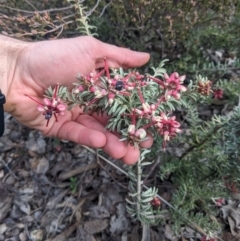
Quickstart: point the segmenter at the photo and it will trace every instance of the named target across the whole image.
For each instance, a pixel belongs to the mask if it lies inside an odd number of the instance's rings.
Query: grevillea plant
[[[161,210],[161,201],[158,195],[158,190],[154,187],[144,189],[142,173],[146,165],[152,164],[146,161],[145,156],[151,151],[140,148],[140,143],[147,139],[150,134],[154,138],[161,137],[162,141],[162,149],[165,150],[168,142],[181,132],[181,127],[179,122],[174,115],[174,111],[183,107],[187,107],[189,102],[192,102],[198,98],[198,95],[209,95],[211,91],[211,82],[203,77],[199,76],[195,86],[190,83],[188,87],[184,85],[185,75],[180,75],[176,72],[169,75],[163,67],[165,62],[164,60],[157,68],[152,68],[153,74],[146,73],[142,74],[135,70],[125,72],[123,69],[109,69],[107,65],[107,60],[105,60],[105,68],[92,72],[85,76],[78,74],[76,82],[71,90],[66,87],[57,85],[53,90],[50,86],[45,94],[44,103],[36,102],[40,105],[36,108],[42,112],[48,124],[49,119],[53,115],[58,122],[58,120],[67,108],[68,110],[77,105],[87,113],[106,113],[110,116],[106,128],[111,131],[118,132],[121,136],[120,141],[125,141],[126,145],[130,145],[140,149],[141,156],[135,165],[127,167],[130,179],[129,188],[128,210],[132,217],[140,221],[144,224],[156,224],[161,221],[163,214]]]

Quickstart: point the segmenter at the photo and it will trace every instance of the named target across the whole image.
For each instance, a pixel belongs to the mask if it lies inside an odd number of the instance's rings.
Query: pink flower
[[[220,207],[224,205],[225,203],[225,199],[223,198],[219,198],[215,200],[214,201],[216,205],[216,206]]]
[[[43,116],[44,115],[47,122],[46,126],[48,126],[49,121],[51,118],[53,114],[57,123],[58,119],[57,118],[58,113],[60,115],[65,115],[66,106],[59,97],[58,99],[57,97],[59,86],[59,84],[58,83],[54,90],[53,96],[50,98],[52,99],[44,98],[42,103],[36,100],[30,96],[26,95],[27,96],[34,101],[40,105],[37,108],[37,110],[43,112]]]
[[[158,197],[154,197],[156,198],[153,198],[150,202],[151,205],[156,208],[160,207],[161,203],[160,199]]]
[[[176,117],[175,116],[171,117],[168,117],[165,113],[161,113],[160,116],[153,118],[153,122],[155,122],[155,125],[160,135],[163,136],[163,149],[167,148],[166,147],[166,142],[170,140],[170,138],[175,137],[177,133],[181,132],[180,128],[180,123],[176,121],[175,120]]]
[[[169,76],[165,72],[164,79],[165,77],[164,87],[167,91],[166,92],[165,98],[167,99],[171,96],[175,98],[176,99],[180,99],[180,92],[184,92],[188,89],[183,85],[182,86],[184,79],[185,81],[186,76],[185,75],[179,76],[179,75],[176,71]]]
[[[222,89],[217,89],[213,90],[214,99],[222,99],[223,97],[223,93],[224,93]]]

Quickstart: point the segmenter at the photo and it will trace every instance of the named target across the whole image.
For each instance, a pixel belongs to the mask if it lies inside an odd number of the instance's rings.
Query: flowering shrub
[[[48,124],[49,119],[54,115],[57,122],[57,114],[63,115],[67,105],[71,107],[78,105],[83,108],[85,112],[105,112],[111,117],[106,128],[112,131],[117,131],[122,134],[121,140],[138,147],[140,142],[144,141],[147,137],[147,133],[152,133],[153,136],[160,135],[163,139],[163,149],[166,149],[166,143],[176,136],[176,134],[181,132],[180,125],[173,113],[177,106],[186,105],[186,100],[181,99],[182,93],[187,92],[187,87],[183,85],[185,79],[185,75],[180,76],[175,72],[169,76],[162,67],[164,63],[161,63],[157,69],[154,69],[154,75],[145,74],[143,75],[136,71],[125,73],[121,69],[119,73],[115,69],[111,74],[107,65],[107,61],[105,59],[105,69],[93,72],[86,76],[78,75],[77,78],[79,82],[74,84],[75,87],[69,92],[64,86],[59,89],[59,84],[55,88],[53,92],[50,88],[47,92],[47,96],[43,100],[44,103],[36,102],[41,105],[37,109],[42,112]],[[191,96],[196,98],[195,94]]]
[[[121,137],[120,141],[125,141],[129,144],[141,150],[141,156],[137,164],[128,168],[130,180],[129,191],[130,198],[128,210],[132,216],[144,223],[149,224],[157,224],[163,217],[161,209],[161,202],[156,188],[151,188],[146,191],[143,190],[141,176],[142,171],[146,165],[151,164],[145,161],[145,155],[150,151],[141,149],[140,145],[150,134],[155,138],[161,138],[162,142],[162,151],[166,150],[167,143],[181,133],[181,126],[173,112],[178,108],[188,106],[188,102],[197,100],[199,96],[211,94],[211,82],[205,78],[200,76],[197,80],[197,86],[190,83],[188,87],[184,85],[185,75],[179,75],[176,71],[169,76],[163,67],[165,62],[164,60],[157,68],[153,68],[153,74],[142,74],[137,71],[124,72],[122,69],[116,70],[117,69],[110,70],[107,65],[107,60],[105,60],[105,66],[103,69],[94,71],[85,76],[78,74],[78,81],[71,90],[57,84],[53,91],[51,86],[46,92],[43,104],[37,101],[39,105],[37,109],[42,112],[48,122],[53,114],[57,122],[57,115],[63,115],[66,108],[70,109],[76,105],[80,106],[84,112],[89,113],[95,112],[100,114],[106,112],[110,117],[106,128],[111,131],[120,133]]]

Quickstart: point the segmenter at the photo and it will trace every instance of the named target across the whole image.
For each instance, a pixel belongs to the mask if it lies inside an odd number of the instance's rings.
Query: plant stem
[[[174,207],[172,205],[159,195],[156,196],[169,207],[175,211],[187,226],[199,233],[205,236],[207,236],[207,234],[199,227],[195,224],[193,223],[189,223],[189,220],[187,218],[183,217],[181,213]],[[126,172],[122,169],[116,165],[111,161],[110,161],[102,155],[98,154],[99,157],[110,165],[112,166],[128,177],[129,177],[128,173]],[[92,149],[86,146],[82,145],[84,147],[91,152],[95,154],[97,153]],[[147,191],[148,189],[149,188],[145,185],[143,185],[143,189],[144,187]],[[140,189],[141,187],[141,181],[140,183]]]
[[[140,241],[150,241],[150,226],[145,223],[141,225],[143,226],[142,233],[142,240]]]
[[[139,157],[139,159],[137,163],[137,206],[138,220],[141,220],[141,195],[142,189],[141,176],[142,172],[141,167],[141,157]]]

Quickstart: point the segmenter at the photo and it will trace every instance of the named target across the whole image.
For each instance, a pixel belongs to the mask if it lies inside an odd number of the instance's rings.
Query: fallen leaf
[[[106,219],[95,219],[97,220],[93,220],[85,222],[84,227],[84,228],[89,234],[93,234],[98,233],[104,230],[108,227],[108,220]]]
[[[110,215],[106,208],[102,206],[94,206],[90,208],[90,212],[89,216],[92,218],[97,218],[101,219],[102,218],[106,218],[110,216]]]

